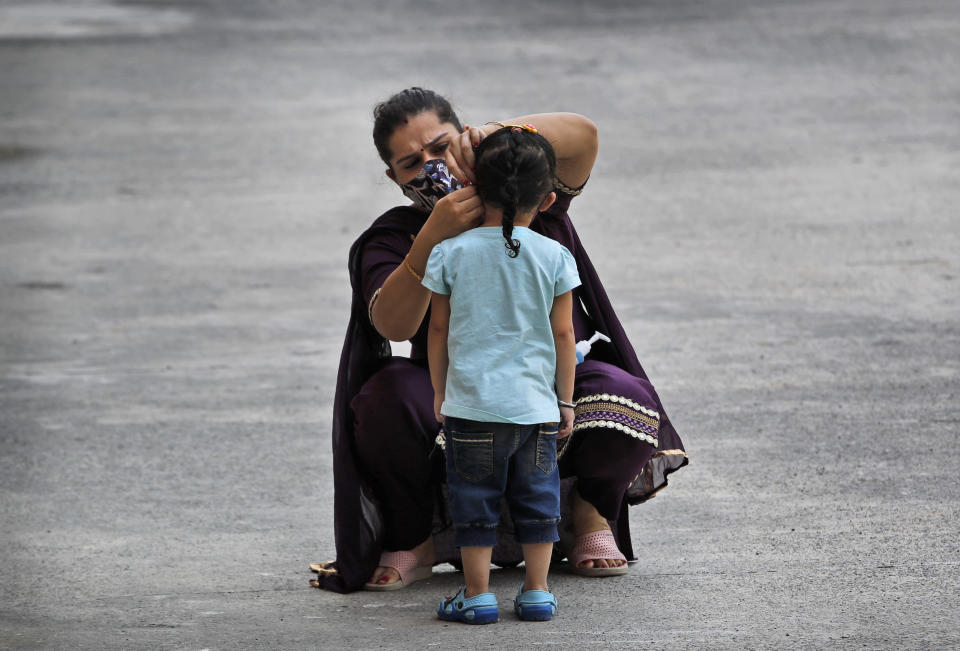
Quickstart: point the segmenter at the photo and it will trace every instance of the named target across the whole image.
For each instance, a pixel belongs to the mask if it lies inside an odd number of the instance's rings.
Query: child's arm
[[[432,384],[434,391],[434,413],[438,422],[445,422],[440,410],[444,398],[448,364],[448,351],[447,346],[450,310],[450,301],[448,295],[433,293],[431,303],[431,316],[428,334],[428,359]]]
[[[550,319],[556,350],[556,383],[558,400],[569,403],[573,401],[574,380],[576,363],[576,345],[572,317],[573,300],[571,290],[555,297],[550,315]],[[563,438],[572,433],[574,410],[569,407],[560,406],[561,420],[558,432],[558,437]]]

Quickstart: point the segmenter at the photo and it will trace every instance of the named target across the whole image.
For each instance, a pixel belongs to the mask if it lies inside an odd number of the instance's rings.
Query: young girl
[[[484,205],[483,225],[439,244],[431,252],[422,284],[433,292],[428,348],[436,418],[444,423],[449,506],[465,574],[465,585],[455,596],[441,602],[437,613],[441,619],[481,624],[498,621],[497,599],[488,589],[489,571],[502,497],[506,496],[525,563],[525,579],[514,602],[516,615],[525,620],[550,620],[558,607],[546,580],[560,514],[559,475],[556,457],[556,438],[571,434],[574,416],[572,400],[576,359],[571,290],[580,284],[574,259],[565,247],[526,228],[539,211],[546,210],[554,201],[555,154],[548,141],[528,126],[506,126],[483,139],[476,152],[477,191]]]

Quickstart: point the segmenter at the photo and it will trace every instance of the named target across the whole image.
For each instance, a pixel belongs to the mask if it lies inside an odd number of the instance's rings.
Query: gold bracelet
[[[423,275],[419,273],[412,267],[408,261],[406,255],[403,260],[403,264],[407,270],[412,276],[416,278],[418,282],[422,282],[423,278]]]

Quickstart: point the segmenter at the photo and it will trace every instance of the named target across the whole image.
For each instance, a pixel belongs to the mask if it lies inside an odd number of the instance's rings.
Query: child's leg
[[[465,594],[467,598],[488,592],[489,574],[492,550],[497,541],[496,530],[500,514],[500,503],[506,484],[506,465],[496,462],[496,442],[512,441],[512,436],[502,436],[503,431],[510,432],[511,425],[470,421],[448,417],[445,424],[447,435],[446,461],[447,467],[448,503],[455,530],[455,543],[460,547],[465,577]]]
[[[552,555],[553,543],[530,543],[522,545],[525,568],[525,576],[524,591],[533,590],[549,591],[547,583],[547,578]]]
[[[547,590],[547,576],[552,553],[553,543],[559,539],[557,525],[560,515],[559,484],[559,474],[556,463],[556,445],[557,423],[550,423],[531,427],[526,439],[511,461],[507,492],[507,497],[515,527],[516,538],[522,545],[526,570],[524,590]]]
[[[488,592],[490,566],[493,546],[465,546],[460,548],[466,587],[465,595],[467,598]]]

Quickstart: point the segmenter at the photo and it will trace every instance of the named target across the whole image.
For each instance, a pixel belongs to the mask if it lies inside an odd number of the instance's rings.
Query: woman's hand
[[[450,193],[437,202],[427,221],[422,228],[419,237],[424,237],[431,243],[430,248],[435,244],[455,236],[480,224],[483,218],[483,206],[475,187],[469,186]]]
[[[574,420],[574,409],[569,407],[560,406],[561,421],[560,421],[558,429],[558,438],[564,438],[570,435],[572,432]]]
[[[444,153],[447,166],[452,175],[465,185],[475,184],[476,180],[474,172],[475,168],[475,149],[488,134],[485,128],[465,126],[463,132],[451,139],[450,144]]]

